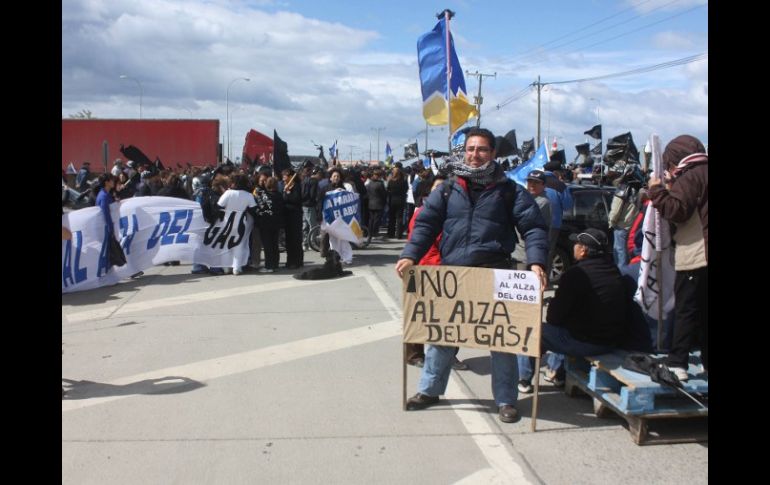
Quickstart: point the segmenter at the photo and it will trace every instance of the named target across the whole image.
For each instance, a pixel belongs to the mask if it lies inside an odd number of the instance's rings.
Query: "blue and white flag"
[[[455,132],[452,136],[451,141],[451,145],[453,153],[463,153],[466,139],[466,135],[468,130],[462,129]]]
[[[540,146],[531,159],[530,159],[505,173],[507,177],[520,185],[526,188],[526,178],[531,171],[537,169],[541,169],[548,163],[549,159],[547,149],[547,145],[544,141]]]
[[[360,244],[365,239],[361,227],[359,208],[359,194],[341,189],[336,189],[325,194],[323,204],[321,230],[329,234],[330,245],[340,256],[342,260],[348,263],[352,262],[352,250],[350,243]]]
[[[172,197],[150,196],[132,198],[111,204],[111,216],[114,224],[113,232],[123,248],[127,263],[120,267],[108,265],[109,238],[104,217],[99,207],[90,207],[66,213],[62,217],[62,225],[72,231],[72,240],[62,240],[61,288],[63,293],[73,292],[111,285],[138,272],[168,261],[176,261],[199,263],[214,267],[225,267],[233,265],[233,259],[239,252],[248,251],[249,235],[254,222],[244,211],[225,211],[223,217],[211,224],[205,222],[200,205],[196,202]]]
[[[446,21],[443,17],[431,31],[419,37],[417,42],[418,58],[423,104],[423,115],[427,123],[431,125],[444,125],[448,123],[448,108],[447,99],[450,95],[452,121],[451,119],[450,133],[454,133],[460,126],[478,115],[475,106],[468,101],[463,73],[454,46],[453,38],[449,32],[450,81],[451,90],[447,90],[447,36]]]
[[[337,141],[336,139],[333,145],[329,147],[329,154],[332,159],[336,158],[337,154],[337,149],[336,144],[337,146]]]
[[[386,156],[386,161],[390,162],[392,159],[392,149],[387,140],[386,142],[385,152]]]

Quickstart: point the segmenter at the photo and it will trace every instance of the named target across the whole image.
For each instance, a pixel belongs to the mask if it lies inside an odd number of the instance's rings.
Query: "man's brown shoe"
[[[424,367],[424,358],[422,357],[419,357],[411,359],[406,364],[420,368]]]
[[[417,394],[407,400],[407,410],[417,410],[424,409],[430,406],[439,402],[439,396],[429,396],[421,393],[417,393]]]
[[[510,405],[504,405],[499,408],[499,419],[503,422],[508,423],[512,423],[518,420],[519,415],[517,410],[514,406]]]

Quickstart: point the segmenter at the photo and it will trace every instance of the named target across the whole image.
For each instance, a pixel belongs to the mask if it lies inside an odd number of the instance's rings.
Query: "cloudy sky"
[[[597,80],[548,85],[541,94],[541,136],[566,148],[568,161],[575,157],[574,145],[587,141],[584,131],[601,121],[605,138],[631,131],[640,150],[651,132],[659,133],[664,144],[678,134],[690,133],[708,144],[708,3],[703,0],[544,0],[537,2],[513,2],[509,0],[321,0],[62,0],[62,118],[87,109],[97,118],[138,118],[140,83],[143,91],[142,117],[158,119],[220,119],[220,138],[227,152],[225,120],[228,106],[232,122],[232,156],[239,156],[246,133],[252,128],[272,136],[273,128],[288,143],[290,155],[317,154],[312,142],[328,146],[337,138],[343,158],[364,159],[377,158],[377,131],[381,159],[388,140],[398,159],[403,145],[418,138],[421,151],[425,148],[425,130],[416,54],[416,38],[432,29],[437,21],[435,14],[448,7],[457,14],[450,25],[463,70],[497,75],[483,80],[482,125],[500,136],[515,128],[519,142],[534,137],[537,129],[537,92],[529,85],[540,76],[542,82],[560,82],[615,74],[702,55],[700,60],[668,68]],[[429,127],[428,147],[446,149],[447,127]],[[479,87],[475,77],[465,76],[471,98]]]

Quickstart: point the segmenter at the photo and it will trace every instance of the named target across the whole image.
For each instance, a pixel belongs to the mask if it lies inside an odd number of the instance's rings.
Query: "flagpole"
[[[538,74],[538,79],[536,84],[537,86],[537,135],[536,140],[538,141],[540,140],[541,126],[541,91],[542,85],[540,82],[540,77]],[[537,147],[534,148],[537,149]]]
[[[448,124],[448,150],[451,155],[452,150],[451,141],[452,136],[451,115],[451,98],[452,94],[451,83],[451,61],[450,38],[450,19],[454,16],[454,12],[448,9],[446,9],[442,12],[445,20],[446,34],[446,47],[445,51],[447,64],[447,102]],[[425,148],[427,149],[427,144]]]
[[[655,209],[655,239],[656,261],[656,277],[658,285],[658,314],[656,342],[656,351],[661,352],[663,347],[662,343],[663,331],[663,317],[664,291],[662,267],[662,249],[661,218],[659,211]],[[652,146],[654,170],[657,177],[663,179],[663,173],[660,152],[660,143],[658,135],[653,133],[650,137],[650,141]]]

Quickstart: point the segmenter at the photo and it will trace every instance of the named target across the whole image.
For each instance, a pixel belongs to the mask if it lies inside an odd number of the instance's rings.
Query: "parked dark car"
[[[569,190],[574,202],[570,209],[564,210],[561,231],[558,238],[551,268],[550,281],[557,282],[563,273],[575,263],[573,256],[573,244],[569,239],[569,235],[573,233],[579,233],[591,227],[605,231],[608,237],[609,245],[606,249],[611,254],[613,241],[612,232],[608,226],[608,218],[613,196],[616,190],[615,186],[581,185],[569,184],[565,190]]]

